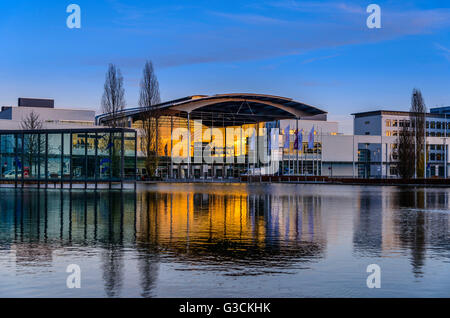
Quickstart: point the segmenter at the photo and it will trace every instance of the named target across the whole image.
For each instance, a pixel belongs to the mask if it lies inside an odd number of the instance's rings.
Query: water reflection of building
[[[383,206],[385,202],[383,196],[376,191],[372,192],[368,191],[369,192],[363,192],[359,194],[359,207],[356,209],[357,213],[355,216],[353,242],[355,252],[364,255],[375,255],[377,256],[381,254],[383,238]]]
[[[422,276],[426,255],[430,250],[431,245],[435,251],[450,246],[450,239],[448,235],[450,228],[450,219],[448,213],[450,209],[448,201],[449,195],[448,190],[426,189],[404,189],[396,193],[396,206],[402,206],[394,220],[394,225],[398,234],[400,245],[402,248],[410,251],[410,260],[413,272],[417,276]]]
[[[360,194],[358,212],[355,219],[353,243],[355,252],[367,256],[386,256],[396,253],[409,251],[409,255],[413,272],[417,276],[422,275],[427,251],[429,246],[440,246],[449,245],[450,241],[446,236],[449,231],[449,219],[447,211],[449,210],[449,194],[447,190],[415,188],[393,188],[381,188],[376,191],[363,192]]]
[[[139,193],[136,241],[148,241],[170,252],[175,257],[192,262],[208,263],[213,266],[220,266],[224,262],[230,261],[236,264],[258,265],[265,266],[269,262],[277,266],[283,266],[295,262],[309,260],[322,256],[326,241],[321,219],[321,202],[318,197],[258,194],[244,194],[240,192],[235,193],[226,190],[212,192],[180,191]]]
[[[9,242],[10,249],[15,250],[17,270],[21,270],[28,266],[50,266],[54,252],[60,249],[72,246],[81,247],[86,246],[93,247],[97,246],[101,248],[101,258],[105,287],[105,291],[108,296],[118,296],[123,282],[123,268],[124,256],[123,249],[129,246],[134,246],[135,238],[136,196],[134,192],[98,191],[27,190],[2,189],[0,204],[1,211],[0,240],[4,246],[3,242]],[[152,277],[146,273],[142,272],[142,277]]]
[[[106,295],[111,297],[120,296],[124,287],[126,263],[131,258],[136,261],[142,297],[151,297],[157,280],[161,257],[175,258],[176,262],[200,263],[217,267],[225,271],[229,268],[238,274],[249,271],[295,268],[295,263],[315,260],[323,256],[326,240],[321,217],[321,200],[315,196],[270,195],[262,193],[243,194],[239,189],[207,192],[187,191],[139,192],[63,190],[25,189],[1,189],[0,212],[0,239],[3,248],[7,247],[16,254],[16,270],[25,270],[31,266],[51,266],[55,252],[70,247],[88,250],[91,255],[98,256]]]

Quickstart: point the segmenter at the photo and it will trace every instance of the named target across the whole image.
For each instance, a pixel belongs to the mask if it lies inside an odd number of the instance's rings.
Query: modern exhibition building
[[[156,111],[158,118],[158,146],[157,150],[159,161],[157,172],[160,177],[170,179],[231,179],[246,175],[289,175],[364,178],[397,178],[397,155],[398,132],[394,125],[401,125],[409,120],[410,114],[406,112],[380,111],[354,114],[354,135],[345,135],[338,133],[338,123],[327,121],[327,112],[316,107],[284,97],[258,94],[223,94],[210,96],[200,95],[187,97],[155,105],[152,109],[140,108],[127,109],[117,114],[129,127],[141,132],[143,119],[148,111]],[[448,122],[445,108],[436,108],[427,114],[427,166],[427,177],[447,177],[449,161],[446,142]],[[108,124],[111,119],[111,114],[104,114],[96,117],[96,123],[102,125]],[[187,151],[180,160],[177,145],[187,143]],[[138,132],[138,156],[142,158],[141,140]],[[224,137],[222,142],[215,141],[214,130]],[[394,128],[389,131],[384,129],[390,122]],[[275,127],[277,139],[273,139],[272,131]],[[255,142],[249,129],[253,129],[256,138]],[[210,154],[210,160],[205,160],[205,153]],[[264,156],[267,160],[252,160]],[[180,128],[189,133],[179,133]],[[274,169],[273,160],[278,162]],[[228,131],[237,132],[233,135]]]
[[[3,107],[0,113],[0,158],[2,166],[1,184],[14,184],[33,183],[38,185],[49,184],[64,187],[83,185],[87,187],[105,183],[110,186],[134,181],[146,174],[145,135],[143,131],[143,120],[148,120],[149,114],[155,118],[154,134],[155,138],[156,175],[162,180],[237,180],[243,176],[277,175],[364,178],[397,178],[397,148],[399,128],[409,124],[410,116],[409,112],[389,111],[375,111],[354,114],[354,132],[351,136],[338,133],[338,123],[327,121],[327,112],[313,106],[284,97],[259,94],[222,94],[210,96],[201,95],[191,96],[155,105],[150,108],[129,108],[114,114],[102,114],[95,117],[95,112],[90,110],[55,109],[52,100],[19,99],[19,105]],[[450,127],[449,108],[435,108],[426,114],[427,177],[447,177],[449,162],[447,141]],[[23,120],[32,113],[38,114],[42,121],[40,129],[27,130],[22,127]],[[112,120],[119,120],[123,128],[108,128]]]
[[[158,142],[156,151],[159,158],[158,173],[162,178],[175,179],[236,179],[243,175],[273,174],[278,173],[307,174],[321,174],[321,146],[319,134],[337,134],[337,123],[327,122],[327,113],[320,109],[285,97],[257,94],[222,94],[211,96],[197,95],[171,101],[148,108],[137,108],[127,109],[114,115],[104,114],[97,117],[97,124],[106,125],[115,118],[127,123],[128,127],[142,130],[142,118],[147,118],[146,113],[152,112],[157,114],[157,136]],[[306,140],[314,126],[315,141],[307,147],[309,142],[302,143],[304,150],[297,150],[294,144],[293,133],[302,130]],[[272,128],[290,135],[289,145],[283,149],[277,145],[282,140],[278,138],[270,145]],[[275,153],[286,162],[282,168],[279,164],[275,172],[270,159]],[[179,153],[178,148],[182,143],[186,144],[186,151],[184,155]],[[138,153],[142,153],[142,143],[138,141]],[[207,152],[209,158],[204,158]]]

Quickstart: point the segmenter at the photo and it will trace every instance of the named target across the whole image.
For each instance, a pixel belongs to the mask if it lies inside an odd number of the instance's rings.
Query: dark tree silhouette
[[[26,163],[28,167],[28,172],[30,177],[37,174],[38,168],[38,158],[40,154],[44,151],[45,145],[44,137],[37,134],[32,133],[30,134],[25,134],[24,143],[25,154]],[[31,111],[28,115],[23,118],[20,124],[21,130],[38,130],[43,128],[43,123],[38,114],[33,111]]]
[[[426,107],[420,90],[414,89],[412,94],[410,111],[411,115],[410,117],[413,136],[413,147],[415,148],[415,152],[410,160],[414,160],[416,167],[417,177],[425,177],[425,166],[424,157],[425,145],[426,119],[426,113],[427,109]],[[413,167],[414,170],[414,164]]]
[[[123,121],[117,118],[117,113],[125,108],[126,103],[124,98],[125,92],[123,84],[123,78],[120,70],[113,64],[109,64],[108,70],[106,74],[105,82],[104,87],[104,91],[101,102],[101,107],[102,113],[106,114],[110,114],[110,119],[107,124],[112,127],[118,127],[123,126]]]
[[[401,178],[410,179],[414,174],[414,136],[412,130],[404,124],[399,133],[397,151],[398,149],[398,172]]]
[[[146,159],[145,161],[146,169],[150,175],[155,175],[158,164],[158,152],[160,140],[159,141],[158,124],[160,115],[155,106],[160,103],[160,99],[159,84],[151,61],[147,61],[144,67],[143,74],[140,85],[140,91],[139,106],[146,110],[141,116],[142,125],[141,132],[141,147],[145,154]]]

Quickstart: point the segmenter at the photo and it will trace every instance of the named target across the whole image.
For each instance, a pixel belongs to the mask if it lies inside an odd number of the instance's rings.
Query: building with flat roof
[[[379,136],[380,142],[376,144],[360,145],[360,153],[364,154],[365,161],[372,162],[380,162],[380,156],[391,162],[390,167],[383,175],[392,176],[397,175],[395,162],[397,161],[396,146],[398,137],[403,126],[411,127],[415,124],[411,117],[411,113],[402,111],[377,110],[377,111],[354,113],[354,136]],[[427,177],[447,177],[449,162],[447,139],[450,135],[450,116],[447,112],[447,107],[433,108],[433,112],[425,113],[426,121],[427,164]],[[379,167],[371,165],[368,174],[372,176],[380,175]],[[387,146],[380,146],[383,144],[387,144]]]
[[[32,113],[36,114],[42,122],[43,127],[51,129],[65,128],[73,128],[90,126],[94,126],[95,122],[95,111],[82,109],[54,108],[54,100],[43,99],[18,98],[18,106],[2,106],[0,113],[0,125],[1,129],[20,129],[22,121]]]
[[[127,181],[136,182],[136,133],[134,129],[118,128],[94,127],[96,128],[23,130],[0,130],[0,161],[1,165],[0,184],[23,184],[35,183],[38,187],[42,184],[46,187],[51,183],[70,188],[75,184],[95,184],[96,188],[98,183],[114,183]]]
[[[109,183],[119,183],[136,181],[136,131],[128,128],[114,128],[95,126],[95,110],[55,108],[53,100],[41,99],[18,98],[18,106],[2,106],[0,113],[0,163],[1,167],[0,184],[12,184],[16,185],[33,184],[39,186],[51,183],[66,187],[82,184],[86,187],[90,184]],[[42,125],[40,129],[24,129],[23,123],[32,113],[37,116]]]
[[[430,113],[435,114],[435,113],[442,114],[450,114],[450,106],[444,106],[442,107],[431,108],[430,110]]]

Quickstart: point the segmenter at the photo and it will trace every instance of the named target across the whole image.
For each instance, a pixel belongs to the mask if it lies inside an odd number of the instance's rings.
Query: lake
[[[137,191],[119,190],[0,189],[0,297],[450,297],[450,235],[449,188],[429,188],[303,184],[156,184],[138,187]],[[67,266],[75,263],[81,270],[81,289],[67,288]],[[369,264],[377,264],[381,270],[381,288],[368,288],[366,282],[369,274],[366,270]]]

